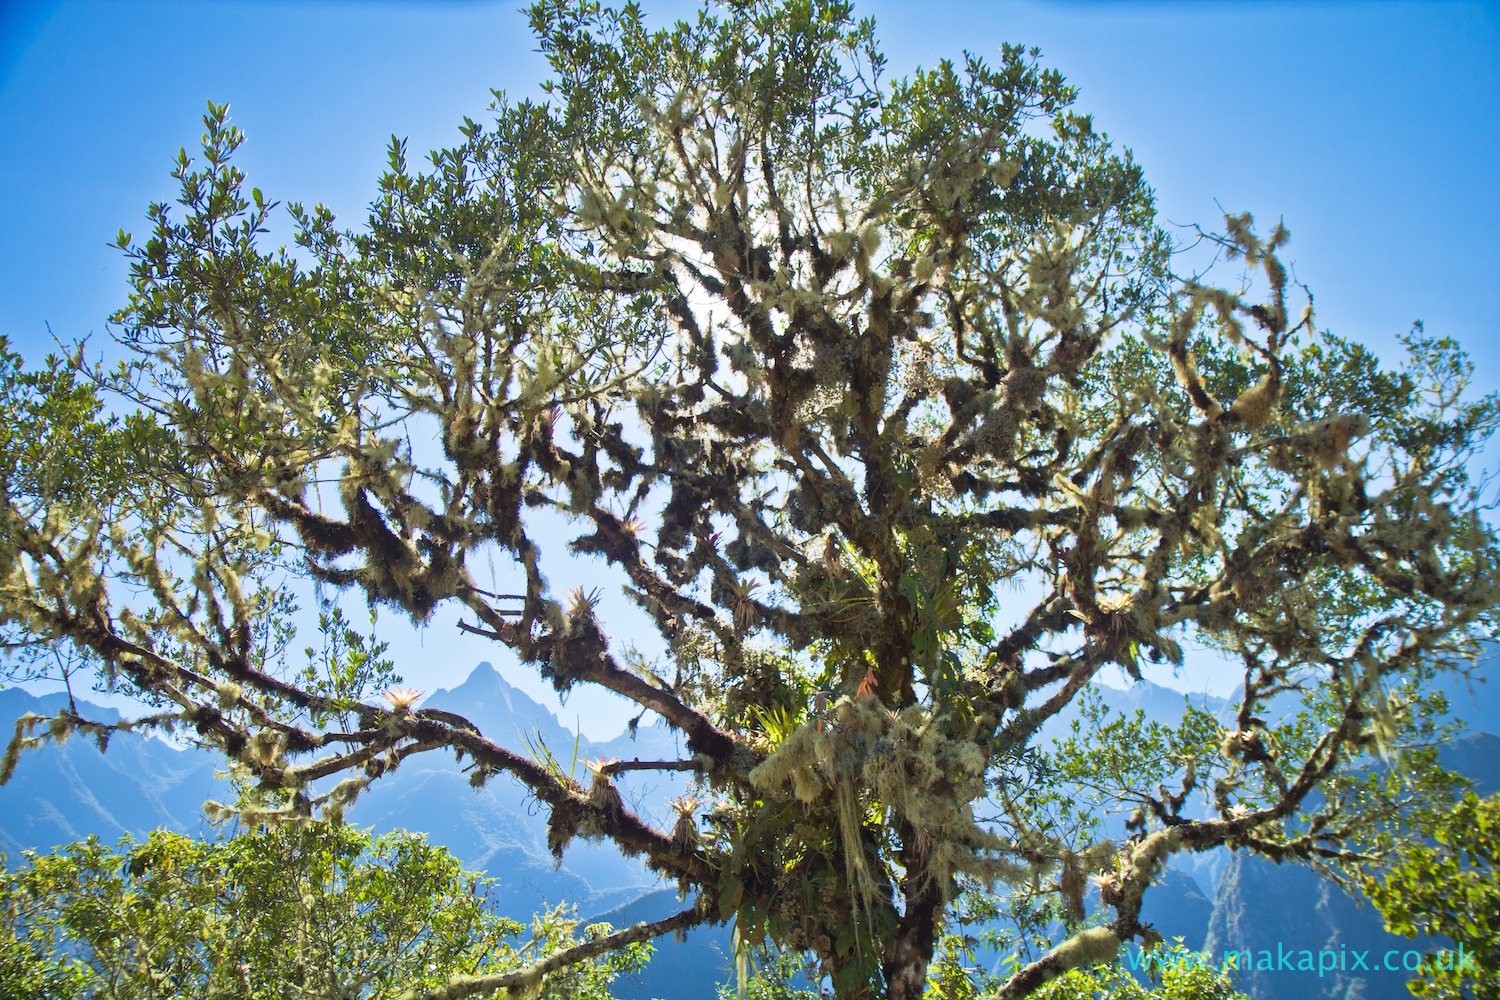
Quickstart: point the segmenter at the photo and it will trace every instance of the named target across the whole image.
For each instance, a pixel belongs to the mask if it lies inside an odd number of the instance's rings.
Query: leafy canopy
[[[414,834],[375,836],[351,827],[320,824],[244,835],[215,843],[159,831],[140,844],[126,839],[113,849],[92,838],[48,855],[26,854],[20,868],[0,871],[0,985],[10,998],[267,998],[397,998],[489,975],[523,981],[537,960],[575,944],[580,923],[561,908],[537,916],[530,941],[520,943],[521,924],[493,915],[486,898],[490,881],[463,870],[451,855]],[[638,970],[649,957],[650,945],[635,944],[547,978],[540,996],[557,1000],[607,1000],[609,983],[620,973]],[[608,924],[582,929],[588,940],[608,934]]]

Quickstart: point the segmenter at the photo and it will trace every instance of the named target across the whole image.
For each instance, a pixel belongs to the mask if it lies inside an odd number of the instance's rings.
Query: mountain
[[[1279,866],[1266,859],[1235,854],[1224,869],[1204,948],[1220,963],[1232,952],[1244,956],[1236,964],[1245,971],[1235,987],[1253,997],[1280,1000],[1407,1000],[1406,973],[1398,966],[1407,951],[1424,954],[1448,944],[1430,939],[1413,940],[1386,933],[1380,914],[1361,899],[1349,896],[1307,868],[1291,864]],[[1390,954],[1396,970],[1381,965]],[[1333,967],[1319,972],[1320,963]]]
[[[410,759],[375,785],[349,809],[349,821],[386,831],[413,827],[454,852],[469,868],[485,871],[500,881],[494,893],[498,911],[526,922],[542,906],[571,903],[586,917],[622,905],[656,888],[656,880],[637,860],[623,858],[610,846],[576,841],[559,867],[546,847],[546,815],[515,780],[500,775],[476,793],[455,759],[430,753]],[[127,834],[139,838],[158,828],[208,837],[215,832],[200,818],[203,801],[228,795],[227,786],[213,776],[221,758],[204,750],[176,747],[152,736],[119,732],[102,755],[92,741],[78,736],[24,755],[11,781],[0,789],[0,851],[14,857],[26,849],[45,851],[95,834],[111,842]],[[553,714],[502,679],[489,663],[481,663],[461,686],[435,692],[424,704],[465,714],[500,745],[524,753],[544,742],[561,761],[583,776],[586,760],[610,757],[656,759],[678,755],[676,740],[664,726],[641,726],[634,741],[627,734],[606,743],[578,742]],[[661,820],[668,800],[683,784],[679,775],[663,777],[642,773],[620,783],[626,801]],[[36,696],[15,688],[0,690],[0,720],[10,721],[26,713],[53,715],[68,702],[64,693]],[[121,717],[116,711],[80,701],[78,710],[86,717],[113,723]]]
[[[1141,917],[1168,938],[1181,937],[1188,948],[1206,950],[1219,962],[1227,952],[1251,951],[1253,965],[1235,986],[1258,1000],[1396,1000],[1409,997],[1406,970],[1362,972],[1351,967],[1351,954],[1364,952],[1367,965],[1381,960],[1394,948],[1398,963],[1407,951],[1426,954],[1447,942],[1407,939],[1386,933],[1380,914],[1360,898],[1351,897],[1307,868],[1218,850],[1172,856],[1169,870],[1146,896]],[[1471,678],[1447,676],[1434,685],[1447,696],[1452,717],[1466,724],[1469,733],[1443,747],[1443,765],[1469,778],[1478,794],[1490,795],[1500,788],[1500,673],[1493,655],[1477,665]],[[1142,711],[1147,720],[1171,724],[1181,717],[1185,700],[1181,694],[1144,681],[1125,691],[1099,687],[1100,698],[1114,712]],[[1297,969],[1305,949],[1315,965],[1326,948],[1346,967],[1320,974]],[[1226,700],[1197,694],[1190,702],[1227,722],[1234,705]],[[1060,738],[1079,714],[1073,705],[1041,731],[1044,739]],[[1106,823],[1106,836],[1120,836],[1118,816]],[[1285,957],[1291,968],[1277,968]]]
[[[684,905],[636,860],[623,858],[607,844],[572,843],[558,866],[546,848],[545,813],[515,780],[500,775],[476,792],[455,759],[430,753],[414,757],[375,784],[349,811],[350,821],[384,830],[415,827],[454,852],[466,865],[499,880],[494,897],[499,911],[524,921],[544,904],[575,903],[583,917],[620,926],[670,915]],[[23,849],[46,849],[95,834],[109,840],[162,828],[208,837],[214,832],[201,821],[202,801],[225,796],[224,784],[214,778],[217,756],[135,733],[120,733],[102,756],[91,741],[79,738],[24,755],[11,783],[0,788],[0,850],[13,856]],[[1189,949],[1275,951],[1277,943],[1294,950],[1383,953],[1433,947],[1385,935],[1378,915],[1300,866],[1282,865],[1219,851],[1173,857],[1172,867],[1147,896],[1142,916],[1168,938],[1181,937]],[[432,693],[424,705],[463,714],[498,744],[525,754],[544,746],[582,779],[588,759],[681,759],[680,738],[661,723],[599,744],[576,736],[551,712],[512,686],[488,663],[480,663],[462,685]],[[657,956],[639,976],[616,984],[621,1000],[712,1000],[732,969],[729,928],[715,926],[657,942]],[[1472,779],[1481,795],[1500,791],[1500,737],[1487,731],[1500,726],[1500,684],[1469,684],[1453,680],[1444,685],[1454,712],[1472,731],[1444,749],[1444,762]],[[1254,970],[1238,986],[1260,1000],[1378,1000],[1405,995],[1404,973],[1356,977],[1347,969],[1325,975]],[[671,822],[668,801],[688,784],[681,774],[629,772],[618,783],[628,804],[663,826]],[[1128,690],[1099,688],[1100,698],[1115,712],[1143,711],[1147,719],[1168,723],[1178,720],[1188,698],[1169,689],[1142,681]],[[67,700],[61,693],[38,697],[17,689],[0,690],[0,720],[56,712]],[[1190,702],[1221,718],[1233,708],[1226,700],[1197,694]],[[1043,729],[1044,740],[1065,735],[1078,710],[1074,707]],[[113,722],[115,711],[79,703],[84,716]]]
[[[1203,948],[1214,910],[1214,901],[1204,893],[1197,880],[1186,869],[1169,867],[1144,897],[1141,916],[1143,922],[1151,925],[1168,941],[1181,938],[1184,946],[1196,952]]]
[[[546,813],[517,780],[501,774],[476,793],[464,768],[450,756],[430,752],[407,760],[396,772],[380,779],[348,812],[350,821],[378,829],[417,828],[453,852],[466,866],[500,879],[494,895],[499,911],[525,922],[541,907],[569,902],[586,918],[624,904],[656,888],[656,879],[639,860],[622,857],[612,846],[578,840],[569,846],[559,867],[547,848]],[[462,714],[493,742],[522,754],[546,746],[563,767],[587,782],[586,761],[598,759],[677,759],[677,739],[663,724],[640,727],[634,739],[627,734],[605,743],[594,743],[569,731],[551,712],[506,682],[490,663],[482,661],[459,687],[433,692],[423,706]],[[625,801],[649,817],[665,820],[666,801],[684,785],[679,775],[663,776],[637,771],[618,783]]]
[[[678,938],[672,936],[656,939],[656,952],[646,967],[636,975],[618,980],[611,986],[612,994],[620,1000],[653,1000],[658,997],[676,1000],[717,1000],[718,984],[728,981],[734,970],[732,935],[730,926],[698,927]],[[657,889],[625,905],[595,917],[618,928],[642,922],[661,920],[682,910],[685,904],[673,889]]]
[[[678,760],[686,753],[682,738],[661,721],[639,727],[633,735],[627,731],[607,742],[595,743],[565,727],[553,713],[505,681],[489,662],[480,662],[464,683],[450,690],[440,689],[427,698],[423,706],[458,713],[474,723],[484,735],[505,748],[528,754],[544,745],[568,769],[587,783],[587,762],[591,760]],[[666,803],[686,790],[689,781],[682,773],[637,771],[620,774],[615,783],[627,805],[646,817],[663,823],[676,816]]]
[[[1204,948],[1218,960],[1230,952],[1250,951],[1256,958],[1255,965],[1236,986],[1253,997],[1281,1000],[1407,1000],[1406,971],[1374,966],[1394,951],[1393,965],[1409,951],[1423,954],[1448,946],[1449,942],[1425,938],[1413,940],[1386,933],[1381,915],[1360,896],[1350,896],[1309,869],[1296,865],[1277,865],[1265,859],[1236,854],[1230,857],[1218,887]],[[1500,791],[1500,736],[1480,731],[1451,742],[1442,752],[1443,765],[1468,777],[1481,796]],[[1324,950],[1339,957],[1342,967],[1323,975],[1298,969],[1304,949],[1313,965]],[[1361,953],[1370,971],[1361,973],[1353,956]],[[1298,954],[1283,961],[1283,952]]]
[[[1439,753],[1440,760],[1444,767],[1468,778],[1473,784],[1473,791],[1483,797],[1500,792],[1500,736],[1492,732],[1476,732],[1451,742]],[[1500,715],[1492,721],[1500,725]]]
[[[1447,697],[1451,715],[1466,724],[1470,732],[1500,732],[1500,666],[1500,653],[1492,653],[1477,664],[1469,678],[1447,674],[1433,686]]]
[[[107,754],[101,754],[92,740],[79,736],[23,756],[10,782],[0,789],[0,851],[14,859],[27,848],[45,850],[96,835],[109,842],[128,835],[140,837],[158,828],[196,835],[211,834],[200,813],[204,800],[223,796],[223,783],[214,778],[217,757],[202,751],[178,749],[152,736],[126,732],[112,736]],[[38,697],[17,688],[0,690],[0,719],[6,724],[28,712],[52,716],[69,702],[62,692]],[[79,708],[85,717],[107,722],[119,721],[119,712],[81,702]]]
[[[539,908],[564,903],[577,905],[580,916],[620,926],[660,918],[681,908],[674,891],[664,890],[638,860],[624,858],[609,845],[574,841],[559,866],[546,848],[546,814],[514,779],[499,775],[477,792],[453,757],[431,753],[414,757],[376,783],[348,812],[349,821],[384,831],[413,828],[448,848],[467,866],[499,880],[492,894],[498,911],[526,923]],[[199,836],[215,835],[200,815],[204,800],[226,797],[227,787],[214,777],[217,755],[134,733],[114,735],[105,755],[90,741],[77,737],[24,755],[10,783],[0,787],[0,851],[14,857],[26,849],[45,851],[95,834],[112,841],[128,834],[139,839],[158,827]],[[485,661],[459,687],[434,692],[423,705],[463,714],[497,744],[524,754],[545,744],[563,766],[583,778],[589,759],[680,759],[680,738],[660,722],[599,744],[576,736],[550,711],[509,684]],[[625,1000],[669,996],[676,1000],[713,1000],[727,972],[728,929],[711,928],[689,932],[685,941],[659,940],[657,957],[638,979],[620,981],[615,992]],[[676,773],[626,772],[617,784],[630,807],[663,824],[672,813],[666,802],[686,789],[686,779]],[[64,693],[36,696],[15,688],[0,690],[0,721],[27,714],[53,715],[68,701]],[[84,717],[111,722],[120,719],[117,711],[79,702]]]

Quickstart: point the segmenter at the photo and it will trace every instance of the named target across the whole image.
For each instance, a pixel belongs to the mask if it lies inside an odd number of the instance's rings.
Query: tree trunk
[[[920,1000],[925,990],[927,971],[935,946],[942,906],[942,887],[929,870],[927,852],[917,847],[916,831],[903,822],[901,830],[903,845],[902,856],[905,872],[901,882],[901,888],[906,901],[905,911],[899,922],[895,942],[882,965],[888,1000]]]

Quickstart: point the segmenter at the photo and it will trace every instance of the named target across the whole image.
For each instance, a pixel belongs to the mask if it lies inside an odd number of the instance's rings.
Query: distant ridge
[[[546,847],[546,814],[515,779],[500,774],[477,792],[469,783],[467,771],[451,757],[433,752],[408,759],[399,770],[378,780],[349,812],[350,821],[380,829],[417,828],[452,851],[466,865],[500,880],[495,896],[500,911],[524,922],[540,907],[565,902],[578,905],[581,915],[590,916],[626,903],[656,888],[656,881],[639,860],[623,858],[611,845],[575,841],[567,850],[559,867]],[[673,735],[663,724],[641,726],[634,741],[626,734],[606,743],[594,743],[563,725],[555,714],[506,681],[488,661],[480,662],[461,685],[434,692],[422,705],[463,715],[498,745],[526,755],[544,742],[565,769],[571,766],[580,777],[586,774],[586,761],[602,757],[657,759],[677,752]],[[651,816],[665,811],[665,803],[683,783],[643,776],[619,783],[627,804]]]
[[[558,866],[546,848],[546,814],[512,778],[498,776],[477,792],[453,757],[428,753],[411,759],[378,782],[349,812],[350,821],[380,829],[417,828],[455,853],[466,865],[498,879],[497,909],[524,922],[542,905],[576,903],[582,916],[620,925],[667,915],[683,905],[637,861],[622,858],[611,846],[574,841]],[[95,834],[108,840],[161,828],[202,836],[215,835],[200,817],[202,801],[227,794],[214,774],[218,756],[133,733],[120,733],[102,756],[90,740],[79,738],[24,755],[12,781],[0,789],[0,850],[13,858],[23,849],[45,850]],[[1189,947],[1254,947],[1268,933],[1289,933],[1295,922],[1306,938],[1350,943],[1385,938],[1377,912],[1358,905],[1302,867],[1275,865],[1218,851],[1172,858],[1175,867],[1147,897],[1143,916],[1169,937],[1181,936]],[[490,740],[520,753],[544,742],[562,764],[583,776],[587,759],[676,759],[683,753],[679,736],[659,722],[599,744],[577,736],[552,712],[506,681],[489,662],[480,662],[461,685],[434,692],[423,705],[466,715]],[[657,956],[638,978],[615,984],[621,1000],[712,1000],[729,969],[727,927],[698,928],[683,942],[659,940]],[[1467,684],[1455,678],[1442,684],[1456,717],[1468,723],[1470,734],[1444,748],[1444,763],[1471,778],[1482,795],[1500,788],[1500,682]],[[1385,980],[1329,979],[1316,983],[1273,981],[1240,984],[1259,1000],[1382,1000],[1407,995],[1400,975]],[[1099,697],[1115,712],[1141,711],[1150,719],[1168,723],[1179,718],[1186,700],[1222,717],[1231,704],[1225,699],[1182,693],[1144,681],[1124,690],[1100,686]],[[622,775],[621,791],[628,804],[661,825],[670,819],[666,801],[687,784],[680,775],[639,772]],[[53,715],[67,696],[0,689],[0,726],[28,711]],[[1044,738],[1063,736],[1078,710],[1074,706],[1043,729]],[[89,717],[113,722],[119,713],[80,701],[80,712]],[[1479,676],[1494,672],[1493,659],[1480,666]],[[1403,949],[1422,945],[1391,937]]]
[[[499,775],[477,792],[453,757],[429,753],[409,759],[399,770],[379,780],[349,811],[349,820],[379,830],[416,829],[453,851],[464,864],[500,880],[494,894],[498,911],[525,922],[542,906],[572,902],[585,917],[625,904],[657,887],[641,862],[621,857],[611,846],[575,841],[559,867],[546,847],[546,815],[515,780]],[[112,842],[128,834],[139,839],[157,828],[211,838],[217,833],[200,816],[204,800],[228,796],[226,783],[213,777],[223,760],[209,751],[174,746],[138,732],[113,735],[107,754],[100,754],[92,740],[78,736],[24,755],[11,781],[0,789],[0,851],[15,859],[23,850],[45,851],[95,835]],[[507,682],[485,661],[460,686],[436,692],[423,704],[465,714],[494,742],[523,754],[541,738],[565,766],[584,774],[586,761],[598,757],[658,758],[677,753],[675,737],[662,724],[641,726],[634,741],[626,734],[604,744],[578,738],[574,763],[575,736],[555,715]],[[668,780],[643,774],[620,783],[627,802],[650,814],[666,812],[665,802],[684,784],[676,774]],[[65,693],[38,696],[12,687],[0,691],[0,727],[28,712],[50,716],[68,703]],[[121,718],[116,710],[79,701],[79,711],[87,717],[112,722]]]
[[[200,815],[204,800],[223,795],[223,783],[213,777],[219,759],[208,752],[175,748],[157,738],[136,733],[118,733],[111,737],[108,754],[100,754],[92,740],[80,736],[23,756],[9,783],[0,788],[0,850],[14,860],[24,849],[47,850],[95,835],[112,842],[126,835],[140,837],[157,828],[203,836],[210,832]],[[0,690],[0,722],[8,740],[13,720],[28,712],[51,716],[69,702],[63,693],[36,696],[17,688]],[[85,717],[108,722],[119,721],[119,712],[80,701],[79,710]]]

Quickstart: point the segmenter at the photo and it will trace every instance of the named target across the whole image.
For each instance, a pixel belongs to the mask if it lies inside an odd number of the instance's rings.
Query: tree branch
[[[439,988],[423,993],[408,993],[401,1000],[459,1000],[466,997],[487,995],[502,989],[519,991],[524,994],[538,986],[545,976],[560,969],[621,948],[668,933],[693,927],[706,921],[709,913],[699,907],[694,907],[659,921],[641,924],[573,946],[521,969],[497,975],[458,978]]]

